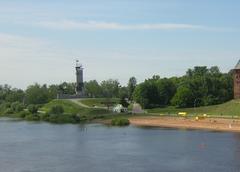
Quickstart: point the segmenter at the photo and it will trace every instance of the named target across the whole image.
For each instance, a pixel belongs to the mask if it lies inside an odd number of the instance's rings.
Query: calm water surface
[[[162,172],[207,172],[211,171],[218,172],[240,172],[240,134],[234,133],[199,131],[180,130],[157,128],[137,128],[132,126],[123,128],[113,127],[108,127],[100,124],[80,125],[54,125],[46,123],[34,123],[19,121],[11,121],[7,119],[0,119],[0,172]]]

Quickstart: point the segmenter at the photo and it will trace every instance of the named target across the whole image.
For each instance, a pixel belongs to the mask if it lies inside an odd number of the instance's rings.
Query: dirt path
[[[81,99],[69,99],[69,100],[78,105],[85,108],[91,108],[91,107],[86,105],[81,102]]]
[[[83,100],[87,98],[83,98],[81,99],[67,99],[78,105],[85,108],[92,108],[103,109],[107,109],[107,107],[100,107],[98,106],[92,107],[82,103],[81,100]]]

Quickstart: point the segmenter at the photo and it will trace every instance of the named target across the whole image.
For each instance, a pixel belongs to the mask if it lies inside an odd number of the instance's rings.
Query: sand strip
[[[130,121],[132,125],[139,126],[161,127],[177,128],[194,129],[203,129],[208,130],[223,131],[236,132],[240,132],[240,120],[232,119],[211,118],[208,118],[196,121],[195,119],[191,118],[171,117],[156,117],[150,116],[148,117],[133,117],[129,118]]]

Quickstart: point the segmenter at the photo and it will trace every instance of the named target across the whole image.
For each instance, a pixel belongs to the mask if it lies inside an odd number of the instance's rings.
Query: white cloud
[[[123,24],[112,22],[103,22],[91,21],[81,22],[70,20],[65,20],[61,21],[41,21],[34,24],[45,28],[55,29],[68,30],[180,30],[189,29],[187,30],[194,29],[205,30],[209,29],[208,27],[199,25],[183,24],[166,23],[150,24]]]
[[[19,46],[27,48],[25,47],[34,47],[39,46],[44,44],[44,41],[40,40],[41,39],[32,38],[21,36],[8,34],[4,33],[0,33],[0,46],[3,47],[13,48],[14,47],[19,47]]]

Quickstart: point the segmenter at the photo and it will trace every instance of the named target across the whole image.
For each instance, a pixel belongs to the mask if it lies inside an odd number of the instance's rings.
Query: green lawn
[[[187,112],[188,114],[197,115],[205,114],[215,116],[239,116],[240,118],[240,100],[234,100],[218,105],[201,107],[193,108],[177,108],[170,106],[171,107],[161,108],[148,109],[147,112],[153,114],[178,114],[178,112]],[[40,109],[47,112],[51,107],[56,105],[60,105],[64,108],[64,112],[67,113],[72,114],[72,113],[76,114],[85,115],[106,115],[110,117],[111,117],[111,112],[108,111],[104,109],[90,108],[85,108],[78,105],[68,100],[54,100],[49,103],[45,105]],[[87,99],[80,101],[83,103],[91,107],[95,105],[100,107],[101,102],[107,100],[103,98],[99,98],[101,99]],[[118,101],[118,99],[113,99],[113,101]]]
[[[105,107],[104,103],[103,105],[102,102],[110,101],[115,102],[117,103],[115,104],[119,103],[119,99],[117,98],[113,98],[109,99],[105,98],[89,98],[87,99],[79,100],[80,102],[90,107],[95,107],[93,106],[101,107]]]
[[[66,113],[73,114],[90,115],[96,115],[109,114],[109,111],[108,111],[104,109],[100,109],[86,108],[80,106],[68,100],[54,100],[49,103],[44,105],[41,109],[41,110],[46,111],[46,112],[50,110],[52,106],[60,105],[64,108],[64,112]]]
[[[150,109],[146,110],[150,113],[167,114],[176,114],[179,112],[186,112],[189,114],[199,114],[197,115],[205,114],[215,116],[240,116],[240,100],[233,100],[219,105],[201,107],[193,108],[178,108],[172,107],[160,108]]]

